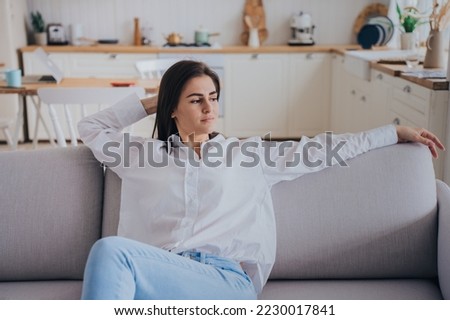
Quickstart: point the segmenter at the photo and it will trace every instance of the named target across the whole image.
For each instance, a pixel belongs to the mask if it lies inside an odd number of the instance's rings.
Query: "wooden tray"
[[[268,30],[266,29],[266,25],[264,8],[262,0],[246,0],[246,4],[245,4],[243,17],[242,21],[243,21],[244,30],[241,34],[241,40],[242,44],[247,45],[249,36],[249,28],[243,19],[246,15],[250,16],[253,25],[257,27],[259,36],[260,43],[263,44],[266,39],[267,39],[268,35]]]

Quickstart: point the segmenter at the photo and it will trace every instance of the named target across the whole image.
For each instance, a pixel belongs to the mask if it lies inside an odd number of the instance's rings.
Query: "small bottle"
[[[135,17],[137,18],[134,18],[134,45],[137,46],[141,46],[141,31],[140,27],[139,18]]]
[[[249,31],[249,35],[248,46],[254,48],[256,48],[260,46],[259,35],[258,29],[256,28],[251,28]]]

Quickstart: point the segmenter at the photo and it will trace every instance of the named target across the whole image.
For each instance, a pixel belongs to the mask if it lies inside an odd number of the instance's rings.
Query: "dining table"
[[[159,89],[159,80],[144,79],[90,78],[65,78],[59,83],[50,83],[40,82],[23,84],[19,87],[8,87],[5,80],[0,80],[0,94],[17,94],[19,98],[19,103],[15,123],[13,138],[13,143],[12,150],[17,147],[21,128],[23,131],[24,141],[27,142],[31,141],[27,126],[25,126],[27,120],[25,111],[27,102],[30,101],[32,106],[36,109],[35,128],[33,138],[33,144],[36,148],[38,141],[38,127],[40,122],[43,126],[49,138],[50,143],[54,144],[51,132],[43,119],[41,111],[41,102],[38,96],[38,89],[43,88],[94,88],[134,86],[144,87],[146,94],[156,94]]]

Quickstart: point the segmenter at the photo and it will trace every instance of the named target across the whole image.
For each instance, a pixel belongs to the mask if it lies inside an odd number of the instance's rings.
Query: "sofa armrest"
[[[438,270],[439,282],[444,299],[450,299],[450,187],[440,180],[437,180],[437,194],[439,210],[438,223]]]

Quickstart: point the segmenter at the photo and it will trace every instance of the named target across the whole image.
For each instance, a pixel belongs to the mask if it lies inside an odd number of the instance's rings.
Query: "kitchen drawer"
[[[70,54],[70,59],[69,72],[71,77],[96,77],[103,78],[107,77],[116,78],[123,78],[138,77],[138,74],[134,64],[138,61],[157,58],[157,54],[121,54],[111,53],[107,54],[87,53],[83,53],[79,54]]]
[[[397,100],[409,106],[419,112],[423,114],[428,113],[429,107],[429,92],[427,92],[425,97],[421,94],[422,95],[414,94],[418,92],[414,87],[407,83],[402,89],[395,87],[393,89],[393,100]]]
[[[418,125],[405,118],[401,115],[391,110],[389,113],[390,121],[390,123],[397,125],[408,126],[415,127],[419,127]]]
[[[394,112],[403,118],[413,123],[414,126],[427,128],[428,124],[428,114],[424,114],[424,113],[419,111],[415,108],[413,108],[408,104],[403,103],[401,100],[393,99],[391,103],[391,111]]]

